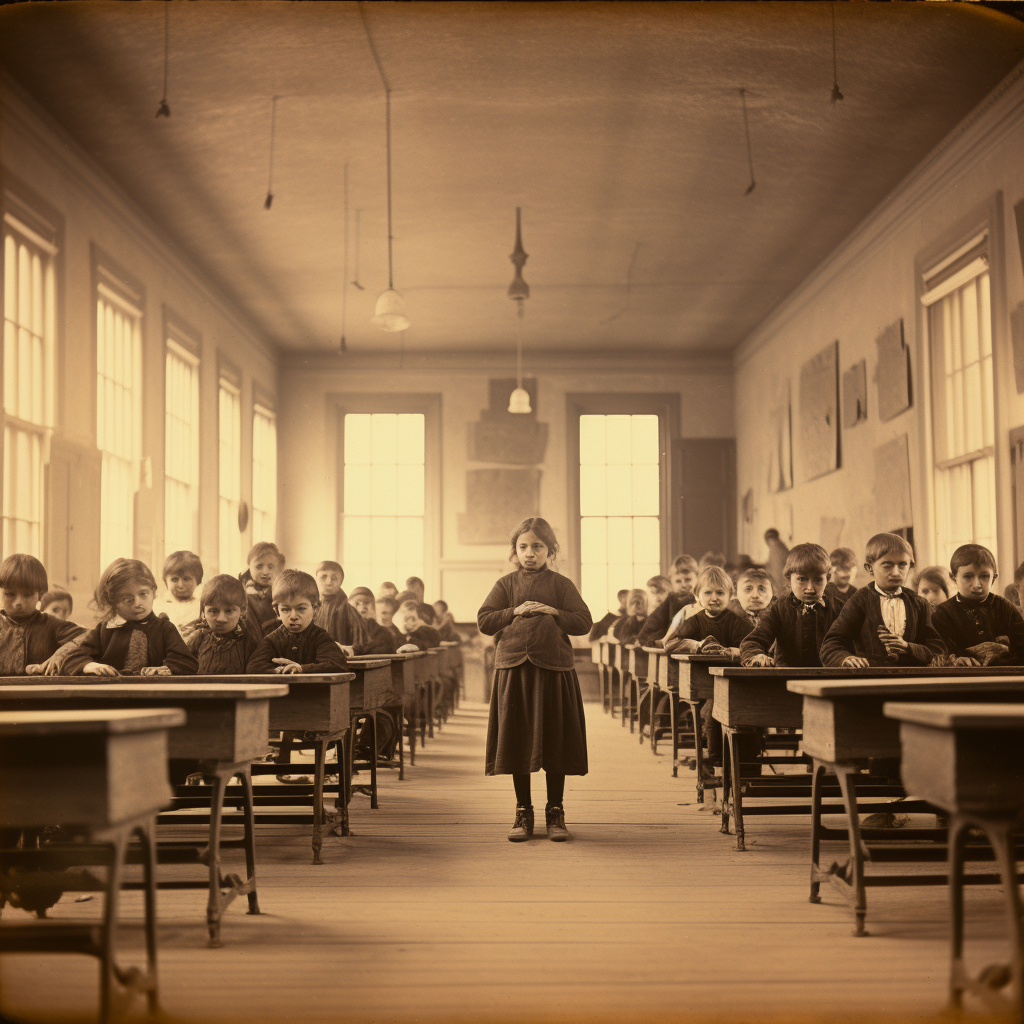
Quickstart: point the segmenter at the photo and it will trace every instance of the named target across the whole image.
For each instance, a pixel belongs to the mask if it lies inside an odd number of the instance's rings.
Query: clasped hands
[[[514,609],[514,615],[527,617],[535,615],[548,614],[556,617],[559,613],[559,609],[553,607],[547,604],[535,601],[524,601]]]
[[[90,662],[82,670],[83,674],[114,677],[118,677],[122,674],[113,666],[98,662]],[[168,676],[172,674],[171,669],[165,665],[149,666],[142,668],[139,674],[143,676]],[[47,671],[45,674],[54,674]]]

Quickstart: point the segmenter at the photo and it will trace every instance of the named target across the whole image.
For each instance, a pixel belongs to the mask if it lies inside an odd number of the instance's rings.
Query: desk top
[[[186,718],[184,711],[176,708],[159,708],[161,709],[56,711],[32,711],[0,712],[0,735],[5,735],[104,734],[142,732],[177,727],[185,724]]]
[[[441,647],[447,649],[453,648],[461,646],[461,641],[441,641]]]
[[[886,716],[908,722],[948,729],[966,728],[975,729],[1024,729],[1024,706],[1017,704],[919,703],[885,703],[884,710]]]
[[[710,671],[715,675],[732,678],[801,679],[847,679],[938,678],[986,676],[1019,676],[1024,678],[1024,666],[931,667],[927,666],[878,666],[866,668],[826,667],[747,667],[736,665],[713,666]]]
[[[835,698],[856,696],[877,697],[893,697],[910,694],[923,688],[930,693],[960,692],[1001,690],[1012,691],[1024,691],[1024,672],[1017,676],[997,675],[974,676],[959,678],[955,676],[945,677],[915,677],[892,679],[828,680],[803,679],[790,681],[787,686],[790,691],[808,696],[823,698]]]
[[[376,669],[389,667],[392,659],[375,656],[366,660],[358,661],[354,659],[349,659],[348,663],[355,672],[361,672],[370,669]]]
[[[724,655],[690,654],[683,653],[679,654],[674,653],[669,656],[674,660],[681,662],[698,664],[713,665],[729,665],[733,664],[732,656]]]
[[[64,683],[46,683],[0,686],[0,699],[47,698],[84,698],[97,697],[117,699],[139,698],[168,700],[193,699],[221,699],[252,700],[282,697],[289,693],[289,685],[282,682],[255,682],[235,683],[209,682],[168,684],[162,680],[158,682]],[[200,677],[205,679],[218,677]],[[241,679],[246,677],[228,677]]]

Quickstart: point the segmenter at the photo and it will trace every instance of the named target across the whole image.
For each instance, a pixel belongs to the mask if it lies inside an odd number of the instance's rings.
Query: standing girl
[[[548,838],[562,842],[570,837],[564,821],[563,797],[565,774],[584,775],[588,772],[585,718],[569,635],[585,635],[592,626],[591,614],[572,582],[547,566],[559,550],[552,529],[543,518],[527,518],[512,532],[510,562],[517,566],[516,571],[499,579],[478,612],[478,627],[485,636],[501,633],[496,649],[486,749],[486,775],[512,774],[517,803],[515,820],[507,839],[518,843],[533,835],[534,812],[531,800],[530,773],[545,769],[547,790],[546,829]]]

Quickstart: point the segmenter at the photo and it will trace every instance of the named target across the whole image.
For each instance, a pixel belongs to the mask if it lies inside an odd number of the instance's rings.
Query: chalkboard
[[[803,364],[800,379],[800,451],[805,480],[813,479],[838,469],[839,460],[838,393],[838,340],[829,345]]]
[[[466,511],[458,513],[458,541],[462,544],[502,544],[507,542],[514,526],[524,518],[539,515],[539,490],[541,471],[536,468],[511,469],[495,468],[468,470],[466,474]]]

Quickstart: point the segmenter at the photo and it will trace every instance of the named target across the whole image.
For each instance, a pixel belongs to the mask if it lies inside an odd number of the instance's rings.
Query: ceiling
[[[409,302],[406,349],[469,350],[515,345],[514,304],[507,298],[516,206],[521,206],[529,285],[524,344],[562,349],[660,349],[726,353],[742,340],[1024,56],[1024,26],[1006,14],[968,3],[835,3],[838,80],[845,99],[832,105],[832,5],[828,3],[371,3],[363,10],[393,92],[394,280]],[[376,296],[387,284],[384,92],[355,2],[176,2],[169,4],[169,119],[154,117],[162,92],[165,4],[93,2],[18,4],[0,9],[0,61],[13,78],[77,139],[218,286],[284,349],[336,349],[346,297],[346,339],[352,352],[396,348],[400,338],[369,325]],[[344,168],[349,164],[349,281],[356,279],[355,210],[360,210],[359,288],[344,283]],[[271,97],[278,95],[272,208],[264,210],[268,179]],[[740,88],[746,89],[756,188],[746,196],[749,175]]]

